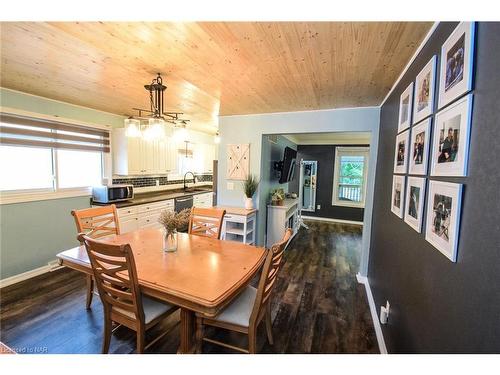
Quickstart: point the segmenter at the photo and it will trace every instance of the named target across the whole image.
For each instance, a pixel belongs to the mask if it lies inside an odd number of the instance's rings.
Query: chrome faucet
[[[189,171],[185,173],[183,180],[183,189],[186,190],[187,188],[186,181],[186,177],[189,173],[190,174],[193,176],[193,180],[195,184],[196,182],[196,177],[193,172]]]

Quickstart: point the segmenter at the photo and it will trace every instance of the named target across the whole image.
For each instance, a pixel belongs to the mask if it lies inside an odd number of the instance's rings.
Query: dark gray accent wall
[[[464,189],[457,263],[453,263],[425,240],[425,236],[416,232],[390,211],[390,202],[395,139],[397,131],[399,96],[434,54],[440,56],[441,45],[455,28],[456,23],[441,23],[381,109],[380,133],[374,199],[371,246],[368,277],[377,309],[389,299],[391,306],[389,323],[382,328],[388,351],[394,353],[471,353],[500,352],[500,166],[500,23],[478,23],[476,31],[475,81],[468,178],[439,178],[443,180],[464,183]]]
[[[297,158],[298,161],[302,159],[310,161],[318,161],[318,166],[316,200],[316,205],[321,205],[321,209],[311,212],[304,212],[304,215],[309,216],[329,218],[363,222],[364,209],[340,206],[332,206],[332,198],[333,184],[335,153],[336,147],[366,147],[369,145],[348,145],[344,146],[338,145],[298,145],[297,148],[298,153]],[[299,169],[297,169],[297,177],[294,181],[290,182],[289,190],[298,193],[299,177]]]

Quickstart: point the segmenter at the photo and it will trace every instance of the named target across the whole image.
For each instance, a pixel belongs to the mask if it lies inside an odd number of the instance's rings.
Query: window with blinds
[[[0,191],[6,192],[41,191],[56,191],[65,189],[86,188],[101,184],[103,173],[103,153],[110,153],[110,136],[109,131],[61,122],[15,115],[11,114],[1,113],[0,118],[0,183]]]
[[[41,147],[58,149],[81,150],[87,151],[110,152],[110,136],[109,131],[60,122],[14,115],[2,113],[0,119],[0,143],[4,145],[16,146]]]

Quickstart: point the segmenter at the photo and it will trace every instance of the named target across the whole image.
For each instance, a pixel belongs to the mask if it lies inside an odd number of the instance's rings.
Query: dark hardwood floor
[[[356,282],[361,246],[361,227],[314,221],[308,223],[310,230],[302,229],[289,245],[285,255],[285,262],[274,293],[272,307],[273,329],[275,342],[272,346],[267,343],[264,323],[259,327],[258,348],[261,353],[379,353],[364,287]],[[0,290],[0,340],[20,353],[100,353],[103,323],[101,302],[95,295],[91,311],[85,311],[85,279],[81,273],[67,269],[62,269],[4,288]],[[149,353],[176,353],[179,343],[178,313],[173,316],[149,333],[147,337],[154,337],[159,330],[168,329],[172,331],[149,349]],[[135,349],[135,333],[124,327],[119,327],[114,333],[109,353],[133,353]],[[244,336],[226,331],[213,329],[207,334],[238,345],[246,345]],[[230,350],[204,342],[203,353],[233,353]]]

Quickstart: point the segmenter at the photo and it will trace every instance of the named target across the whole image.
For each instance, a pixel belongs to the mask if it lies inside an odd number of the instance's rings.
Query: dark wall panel
[[[382,108],[376,178],[369,271],[369,279],[377,308],[388,300],[392,303],[389,323],[382,328],[389,352],[414,353],[500,352],[500,163],[500,23],[477,23],[474,96],[468,178],[434,178],[464,184],[463,203],[457,263],[452,263],[424,239],[425,235],[416,232],[390,211],[391,189],[395,139],[397,131],[399,96],[434,54],[440,56],[441,45],[455,28],[456,23],[441,23]]]
[[[303,159],[318,162],[318,173],[316,195],[316,205],[321,205],[321,209],[311,212],[304,212],[304,215],[309,216],[329,218],[362,222],[364,211],[362,208],[357,208],[338,206],[332,206],[332,199],[335,153],[336,147],[350,147],[348,146],[320,145],[299,145],[297,148],[298,153],[297,160]],[[299,177],[297,172],[297,178],[290,185],[290,191],[298,192]],[[366,145],[357,145],[352,147],[368,146]]]

